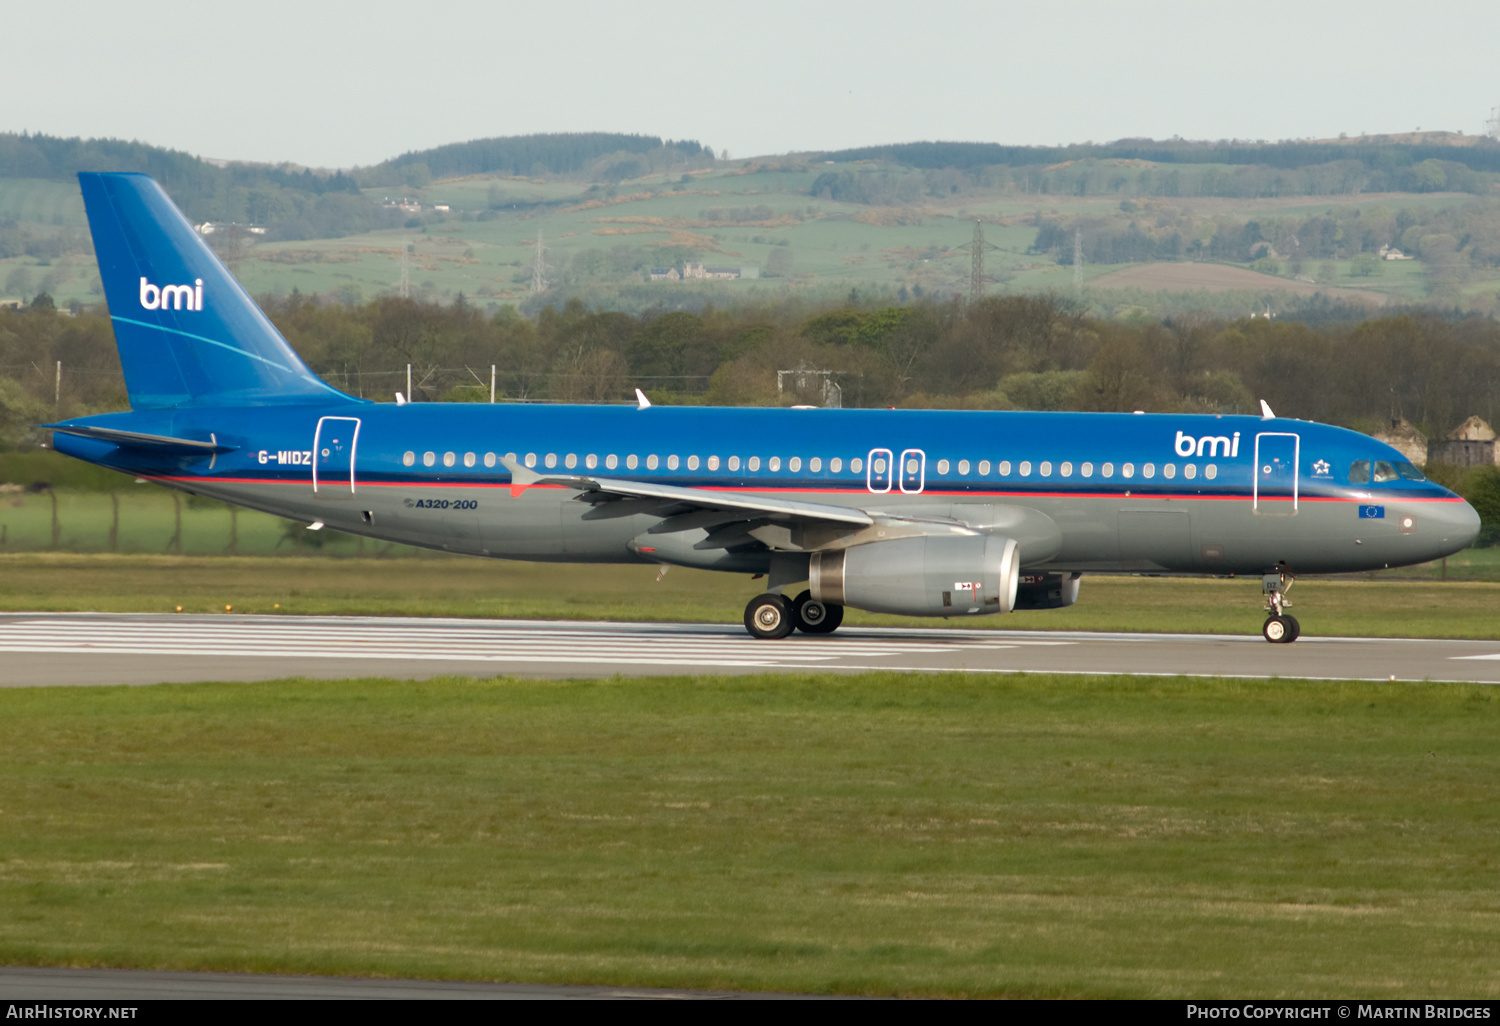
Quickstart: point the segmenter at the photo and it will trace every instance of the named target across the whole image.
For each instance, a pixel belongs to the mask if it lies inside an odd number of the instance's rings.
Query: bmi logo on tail
[[[139,295],[141,307],[148,310],[167,309],[195,311],[203,311],[203,279],[196,279],[194,285],[174,285],[158,286],[149,282],[146,277],[141,277]]]

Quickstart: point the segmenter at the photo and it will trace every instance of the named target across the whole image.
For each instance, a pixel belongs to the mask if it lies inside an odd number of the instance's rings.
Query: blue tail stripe
[[[293,372],[293,369],[270,360],[262,356],[216,340],[177,329],[135,320],[113,314],[110,320],[170,333],[229,350],[253,360],[257,360],[283,371]]]

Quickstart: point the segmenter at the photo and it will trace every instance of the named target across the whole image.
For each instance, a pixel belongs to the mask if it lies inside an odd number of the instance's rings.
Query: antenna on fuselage
[[[652,405],[641,389],[636,388],[635,393],[637,401],[637,410],[649,409]]]
[[[1261,398],[1260,405],[1263,420],[1275,419],[1276,416],[1266,401]]]

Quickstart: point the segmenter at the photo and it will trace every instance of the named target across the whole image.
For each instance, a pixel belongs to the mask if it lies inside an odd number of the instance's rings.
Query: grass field
[[[0,963],[577,982],[869,994],[1131,997],[1496,997],[1500,920],[1496,761],[1500,753],[1500,704],[1486,687],[1098,678],[891,676],[567,681],[383,680],[1,691],[0,703]]]
[[[239,613],[407,615],[561,619],[656,620],[740,623],[745,603],[766,585],[749,577],[675,568],[659,580],[656,566],[588,566],[442,557],[403,559],[132,556],[27,554],[0,556],[0,610],[57,611],[223,612],[226,605]],[[847,624],[957,626],[983,630],[1030,629],[1258,633],[1262,620],[1259,579],[1100,577],[1086,577],[1078,604],[1065,609],[950,621],[881,616],[849,610]],[[1290,592],[1294,611],[1308,635],[1500,638],[1500,582],[1452,580],[1302,580]],[[1495,550],[1479,550],[1493,568]]]

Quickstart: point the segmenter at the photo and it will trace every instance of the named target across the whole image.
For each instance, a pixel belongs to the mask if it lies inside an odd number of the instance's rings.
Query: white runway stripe
[[[1068,644],[1040,639],[991,638],[968,632],[951,631],[915,638],[850,637],[822,638],[793,637],[777,643],[754,640],[722,625],[540,625],[524,621],[384,620],[376,618],[310,619],[193,617],[176,620],[128,617],[87,619],[61,617],[0,622],[0,652],[55,654],[98,654],[218,657],[222,658],[367,659],[497,663],[501,662],[743,667],[828,664],[845,658],[890,659],[970,649],[996,651],[1020,646]]]

